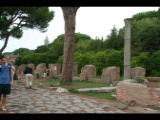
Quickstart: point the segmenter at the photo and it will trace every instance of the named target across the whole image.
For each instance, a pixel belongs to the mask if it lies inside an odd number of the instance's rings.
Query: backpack
[[[9,70],[11,70],[11,64],[9,63],[8,62]],[[2,64],[0,62],[0,72],[1,70]]]

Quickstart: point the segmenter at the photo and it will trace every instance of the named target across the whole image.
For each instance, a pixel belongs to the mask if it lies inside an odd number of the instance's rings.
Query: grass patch
[[[56,87],[60,87],[68,89],[70,92],[78,94],[82,94],[88,96],[90,96],[103,99],[115,100],[116,99],[115,97],[110,94],[112,93],[105,93],[89,92],[79,92],[75,89],[84,88],[89,88],[104,87],[109,87],[110,85],[111,84],[101,83],[94,82],[84,81],[73,81],[72,83],[68,84],[62,84],[56,85]],[[53,85],[60,83],[60,80],[58,79],[50,79],[52,80],[47,80],[42,83],[49,84],[52,86],[55,86]]]
[[[120,76],[120,81],[124,80],[124,77],[122,76]]]
[[[135,83],[144,83],[145,80],[142,78],[134,78],[133,81]]]
[[[153,109],[160,111],[160,106],[156,107]]]
[[[100,79],[101,77],[101,75],[98,75],[95,77]]]
[[[98,98],[111,100],[115,100],[116,98],[114,95],[113,97],[111,93],[102,93],[98,92],[100,93],[94,92],[80,92],[75,89],[70,89],[69,91],[73,93],[82,94],[88,96],[90,96]]]
[[[43,83],[50,84],[55,84],[60,83],[60,79],[51,79],[43,81]]]
[[[65,84],[55,85],[58,87],[62,87],[67,89],[71,89],[76,88],[74,89],[83,88],[90,88],[101,87],[105,87],[110,86],[110,84],[102,83],[93,82],[85,81],[73,81],[73,82],[69,84]],[[58,79],[50,79],[52,80],[47,80],[42,83],[51,84],[49,85],[54,86],[54,84],[56,84],[60,83],[60,80]]]

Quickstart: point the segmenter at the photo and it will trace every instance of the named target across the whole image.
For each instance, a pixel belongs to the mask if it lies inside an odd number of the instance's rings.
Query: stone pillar
[[[131,69],[130,65],[131,57],[131,26],[130,22],[131,24],[131,19],[128,18],[124,20],[125,24],[125,28],[124,43],[124,80],[129,79],[130,79],[131,75]]]

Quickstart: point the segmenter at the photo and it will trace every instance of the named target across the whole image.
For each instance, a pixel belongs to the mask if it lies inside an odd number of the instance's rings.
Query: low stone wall
[[[146,86],[148,85],[144,84],[136,83],[131,82],[134,80],[129,79],[127,80],[125,80],[118,83],[116,87],[116,94],[117,100],[122,101],[134,101],[138,104],[143,105],[152,105],[159,106],[160,104],[160,88],[152,88]]]

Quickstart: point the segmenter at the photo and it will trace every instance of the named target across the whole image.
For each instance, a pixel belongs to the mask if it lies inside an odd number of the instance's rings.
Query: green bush
[[[144,83],[145,80],[142,78],[135,78],[133,79],[135,83]]]
[[[120,68],[120,73],[122,76],[123,72],[123,55],[124,57],[123,52],[124,51],[112,50],[113,51],[107,54],[106,52],[107,56],[107,64],[106,62],[108,68],[110,66],[115,66]]]
[[[90,61],[90,60],[93,55],[93,53],[88,52],[83,54],[79,53],[75,53],[74,59],[75,63],[76,61],[78,65],[78,73],[82,72],[81,71],[81,68],[85,66],[86,65],[91,64]]]
[[[97,52],[93,58],[93,63],[92,64],[96,66],[97,74],[97,75],[101,75],[102,73],[102,69],[107,67],[107,63],[106,65],[107,61],[107,54],[106,56],[105,52],[101,51],[99,52]]]

